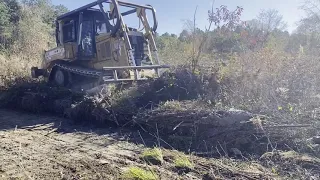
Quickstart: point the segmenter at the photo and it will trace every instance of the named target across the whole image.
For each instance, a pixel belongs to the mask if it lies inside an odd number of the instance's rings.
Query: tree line
[[[271,48],[275,50],[284,52],[293,55],[298,55],[302,53],[308,55],[318,56],[320,53],[319,49],[320,45],[320,12],[318,8],[320,5],[320,1],[307,0],[301,8],[306,12],[307,16],[301,19],[298,23],[298,27],[291,33],[286,30],[287,24],[284,20],[280,12],[274,9],[262,9],[258,15],[253,20],[245,21],[241,20],[242,13],[245,9],[238,7],[234,10],[230,10],[227,6],[223,6],[210,10],[208,14],[208,21],[210,29],[201,30],[200,28],[195,26],[196,19],[190,20],[186,22],[186,26],[179,35],[167,33],[161,35],[157,34],[157,41],[160,51],[187,51],[196,53],[200,52],[204,54],[210,54],[220,59],[226,59],[235,54],[253,52],[266,48]],[[190,53],[191,60],[199,61],[199,59],[195,59],[193,53]]]
[[[54,21],[56,17],[68,11],[66,7],[62,5],[53,5],[50,0],[1,0],[0,3],[0,50],[2,51],[10,49],[17,43],[21,43],[28,38],[22,36],[33,36],[31,31],[25,28],[29,27],[31,29],[33,28],[40,33],[47,33],[48,36],[52,35],[54,26]],[[43,30],[43,32],[39,32],[39,31]],[[36,30],[35,28],[40,28]],[[20,39],[22,42],[19,42]]]
[[[223,5],[217,8],[209,10],[207,18],[209,26],[204,30],[195,26],[196,19],[190,20],[185,23],[186,27],[179,35],[165,33],[161,35],[157,34],[156,38],[158,47],[161,53],[172,54],[178,52],[182,53],[187,52],[192,55],[188,56],[194,61],[202,57],[203,54],[214,54],[216,57],[224,59],[235,53],[245,53],[249,51],[255,51],[267,47],[293,54],[298,54],[302,52],[306,54],[315,55],[319,55],[320,14],[318,9],[319,5],[319,1],[313,0],[307,0],[301,8],[306,12],[307,16],[299,21],[299,25],[291,34],[285,30],[286,25],[281,14],[277,10],[271,9],[262,10],[255,18],[249,21],[241,21],[242,12],[246,9],[241,7],[231,10],[227,7]],[[54,21],[56,17],[68,11],[66,7],[62,5],[53,5],[50,0],[0,0],[0,51],[5,51],[13,49],[19,51],[27,46],[33,47],[32,41],[38,41],[49,42],[54,46]]]

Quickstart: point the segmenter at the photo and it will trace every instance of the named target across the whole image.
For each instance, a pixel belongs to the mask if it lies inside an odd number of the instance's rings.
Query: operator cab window
[[[74,42],[76,41],[75,32],[75,24],[73,20],[72,20],[65,22],[65,24],[63,26],[63,41],[64,43],[69,42]]]
[[[84,20],[82,23],[81,45],[83,53],[84,56],[88,57],[93,56],[94,51],[93,42],[93,33],[92,35],[93,22],[90,20]]]
[[[107,26],[105,22],[98,20],[96,20],[96,34],[98,35],[103,34],[108,32]]]

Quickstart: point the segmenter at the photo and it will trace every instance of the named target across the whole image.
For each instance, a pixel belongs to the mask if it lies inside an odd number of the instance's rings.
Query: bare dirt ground
[[[84,179],[121,179],[121,173],[130,167],[140,167],[145,169],[148,165],[142,161],[139,155],[145,147],[141,145],[137,145],[126,140],[126,136],[131,133],[120,130],[96,129],[92,130],[88,127],[78,126],[72,125],[65,119],[42,115],[40,116],[7,110],[0,110],[0,179]],[[165,165],[161,167],[155,167],[161,179],[176,179],[179,177],[183,179],[201,179],[191,174],[185,175],[179,175],[172,171],[168,171],[169,167]]]
[[[135,163],[129,160],[135,156],[135,151],[141,149],[138,146],[114,139],[111,134],[105,135],[99,135],[88,132],[77,132],[76,127],[62,125],[64,119],[42,116],[29,115],[5,110],[0,110],[0,121],[2,130],[0,132],[0,178],[5,179],[88,179],[113,179],[117,178],[119,170],[126,165]]]
[[[146,147],[137,143],[133,143],[132,139],[136,138],[141,140],[140,136],[127,130],[122,129],[92,128],[88,126],[73,125],[66,119],[43,115],[26,114],[26,113],[0,109],[0,179],[6,180],[11,179],[70,179],[74,180],[81,179],[122,179],[122,175],[129,167],[139,167],[146,170],[151,169],[159,176],[159,179],[201,179],[207,180],[216,179],[291,179],[300,178],[296,176],[288,176],[289,173],[280,174],[276,172],[273,167],[267,167],[255,161],[235,160],[222,158],[220,159],[207,159],[196,157],[190,160],[195,164],[194,169],[187,173],[181,173],[174,168],[174,164],[171,158],[174,151],[168,150],[164,150],[164,158],[165,162],[161,165],[149,165],[139,157]],[[149,141],[144,138],[144,142]]]

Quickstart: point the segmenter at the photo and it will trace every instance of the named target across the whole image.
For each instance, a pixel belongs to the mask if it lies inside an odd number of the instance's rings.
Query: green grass
[[[187,156],[183,156],[179,155],[180,156],[176,156],[174,162],[175,167],[181,169],[193,169],[193,165]]]
[[[163,160],[163,154],[161,150],[162,149],[156,148],[152,148],[154,149],[149,149],[145,150],[142,154],[142,158],[146,161],[153,164],[162,164]]]
[[[131,167],[123,174],[122,179],[127,180],[158,180],[159,178],[156,174],[150,171],[147,171],[143,169],[136,167]]]

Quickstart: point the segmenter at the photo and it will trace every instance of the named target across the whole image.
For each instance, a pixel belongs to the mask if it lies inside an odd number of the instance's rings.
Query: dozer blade
[[[144,81],[149,79],[150,78],[141,77],[141,71],[146,70],[153,70],[155,71],[154,75],[156,76],[155,78],[161,77],[160,76],[160,69],[170,68],[170,66],[164,65],[148,65],[146,66],[128,66],[110,67],[103,67],[103,70],[106,71],[112,71],[112,76],[104,76],[103,79],[104,82],[117,82]],[[118,78],[118,71],[121,70],[128,70],[133,71],[133,78],[131,75],[130,78]]]
[[[106,94],[110,95],[111,92],[110,89],[112,86],[112,84],[118,84],[118,83],[122,84],[122,88],[129,86],[133,82],[141,82],[149,80],[149,78],[144,78],[140,77],[140,72],[138,71],[145,70],[153,70],[156,72],[152,74],[156,76],[155,78],[161,77],[160,76],[160,69],[170,68],[169,66],[163,65],[151,65],[147,66],[129,66],[109,67],[104,67],[102,70],[106,72],[101,74],[108,74],[106,75],[101,75],[100,80],[98,80],[98,85],[91,84],[91,85],[85,88],[87,93],[92,95],[98,93]],[[130,78],[118,78],[118,71],[122,71],[120,70],[129,70],[133,71],[133,76],[130,76]]]
[[[100,78],[99,78],[95,80],[88,80],[87,82],[75,85],[72,89],[76,91],[84,91],[89,94],[92,95],[99,93],[105,94],[109,94],[110,93],[110,89],[113,85],[118,84],[122,84],[121,87],[128,86],[133,82],[141,82],[149,80],[151,78],[142,78],[141,75],[141,71],[144,70],[148,70],[152,71],[153,69],[155,72],[151,74],[156,78],[160,77],[160,69],[165,69],[171,67],[164,65],[149,65],[147,66],[130,66],[108,67],[104,67],[102,73],[101,71]],[[134,73],[132,73],[129,78],[119,78],[118,75],[118,71],[122,71],[123,70],[130,70]]]

